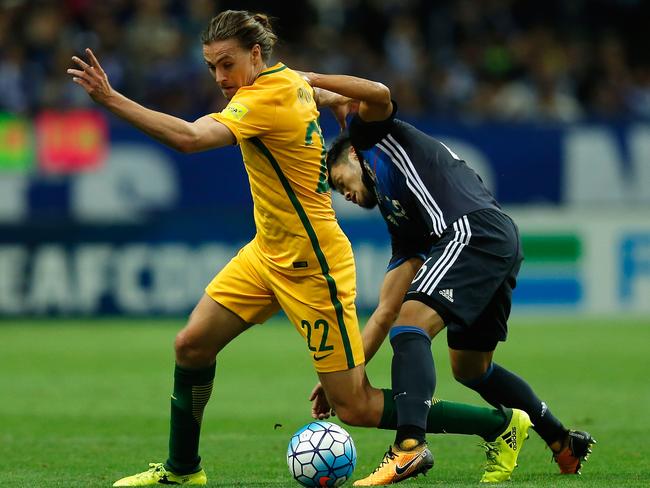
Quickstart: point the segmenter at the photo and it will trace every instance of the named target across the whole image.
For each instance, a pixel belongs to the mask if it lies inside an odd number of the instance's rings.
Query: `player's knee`
[[[473,389],[482,382],[486,371],[478,365],[452,365],[452,373],[456,381],[465,386]]]
[[[190,367],[201,367],[212,363],[214,359],[203,347],[191,338],[183,329],[176,336],[174,345],[177,364]]]
[[[350,404],[340,405],[335,408],[336,414],[341,421],[347,425],[351,426],[368,427],[373,426],[372,419],[369,418],[368,411],[360,405]]]
[[[455,380],[460,383],[463,384],[474,379],[476,377],[481,374],[473,370],[476,368],[470,368],[465,364],[452,362],[451,364],[452,374]]]
[[[470,352],[462,351],[452,351],[450,355],[450,364],[453,376],[460,383],[467,386],[481,379],[491,368],[491,353]]]
[[[430,338],[434,338],[445,326],[444,322],[441,317],[434,309],[423,303],[415,300],[410,300],[403,303],[394,325],[403,325],[419,327],[427,333]]]
[[[464,384],[472,380],[474,378],[467,377],[469,376],[463,374],[461,371],[457,371],[453,369],[452,368],[452,373],[455,380],[461,384]]]
[[[354,426],[361,426],[360,422],[361,420],[359,413],[354,410],[356,409],[345,407],[339,407],[335,409],[338,417],[341,421],[347,425]]]

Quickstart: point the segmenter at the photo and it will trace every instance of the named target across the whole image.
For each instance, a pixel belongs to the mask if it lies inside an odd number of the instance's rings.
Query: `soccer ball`
[[[336,424],[325,421],[314,421],[300,428],[291,438],[287,452],[287,461],[289,469],[294,479],[306,487],[339,487],[352,476],[356,463],[356,449],[350,435],[341,427]]]

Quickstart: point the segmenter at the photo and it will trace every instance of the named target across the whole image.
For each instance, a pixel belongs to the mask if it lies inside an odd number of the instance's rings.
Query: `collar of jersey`
[[[275,65],[271,67],[264,70],[258,74],[257,78],[267,75],[275,73],[283,70],[287,68],[284,64],[279,62]]]

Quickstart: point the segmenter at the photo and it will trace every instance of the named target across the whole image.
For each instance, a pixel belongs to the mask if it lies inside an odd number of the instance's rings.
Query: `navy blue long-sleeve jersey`
[[[395,118],[398,106],[394,103],[394,111],[386,121],[365,122],[357,115],[352,119],[349,130],[352,147],[363,156],[365,169],[374,181],[374,190],[381,213],[388,226],[392,241],[392,257],[388,267],[392,269],[412,256],[425,256],[434,242],[440,237],[445,229],[462,216],[481,209],[500,209],[498,203],[477,174],[447,146],[405,122]]]

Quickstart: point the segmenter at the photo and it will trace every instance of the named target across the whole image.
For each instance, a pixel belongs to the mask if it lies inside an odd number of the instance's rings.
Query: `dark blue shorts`
[[[416,275],[404,299],[420,301],[434,309],[443,319],[447,328],[448,344],[450,348],[460,350],[493,351],[499,341],[505,341],[507,334],[507,320],[511,311],[512,291],[516,285],[516,278],[523,259],[518,229],[509,216],[497,210],[485,209],[465,215],[449,226],[431,250],[426,260]]]

